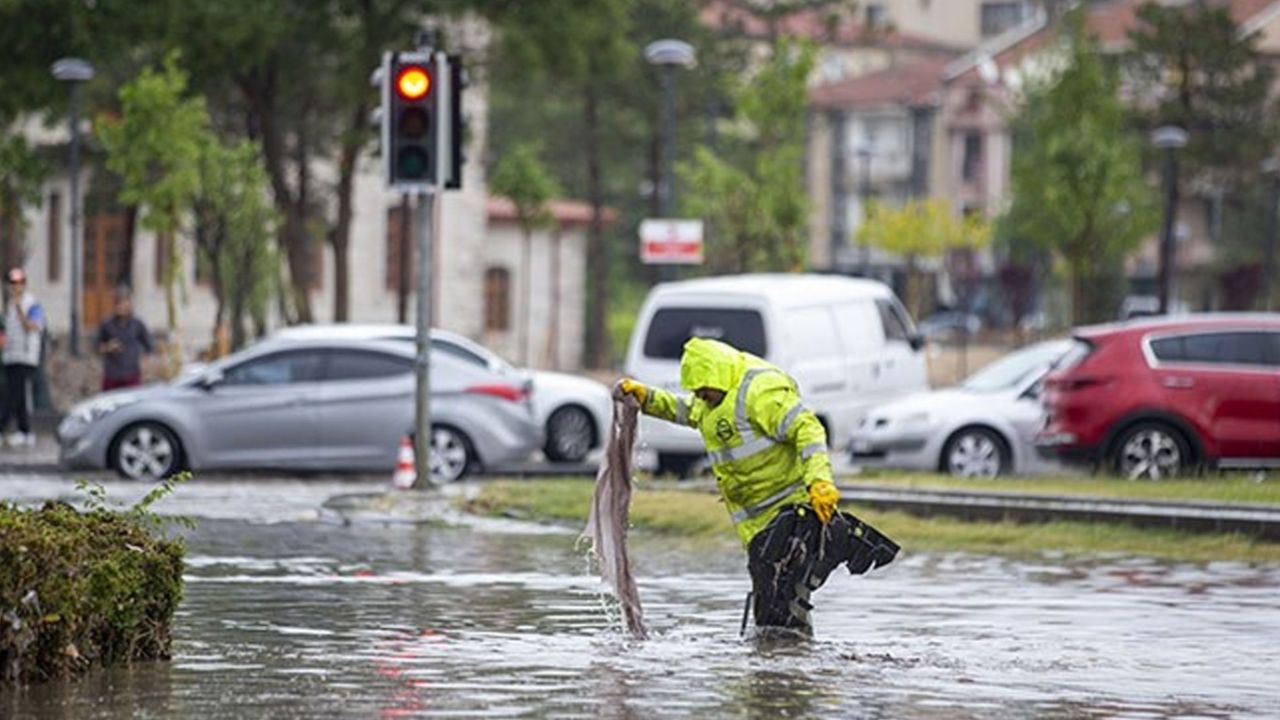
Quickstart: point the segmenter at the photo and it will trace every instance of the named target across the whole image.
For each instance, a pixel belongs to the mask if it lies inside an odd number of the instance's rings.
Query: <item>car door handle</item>
[[[1195,383],[1193,378],[1187,377],[1181,377],[1176,376],[1172,377],[1166,377],[1162,379],[1162,385],[1167,388],[1172,389],[1189,389],[1194,387]]]

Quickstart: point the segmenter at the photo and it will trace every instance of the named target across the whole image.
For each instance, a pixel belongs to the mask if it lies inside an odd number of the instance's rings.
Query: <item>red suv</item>
[[[1074,332],[1075,346],[1045,379],[1043,399],[1047,414],[1045,427],[1036,438],[1041,450],[1066,460],[1105,466],[1126,477],[1155,479],[1184,473],[1202,464],[1224,468],[1280,467],[1280,314],[1203,314],[1083,328]]]

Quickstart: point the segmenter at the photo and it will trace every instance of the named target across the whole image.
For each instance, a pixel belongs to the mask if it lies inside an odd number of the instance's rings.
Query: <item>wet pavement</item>
[[[381,486],[321,478],[308,481],[201,481],[183,487],[159,509],[202,518],[190,534],[186,596],[175,622],[174,659],[92,674],[79,681],[0,691],[0,718],[226,717],[828,717],[832,718],[1269,717],[1280,715],[1274,668],[1280,659],[1280,566],[1172,565],[1136,558],[1014,560],[973,555],[904,553],[893,565],[864,577],[835,576],[816,596],[816,642],[766,644],[737,637],[747,579],[738,550],[637,535],[632,539],[637,576],[653,639],[628,641],[569,530],[540,525],[442,516],[454,525],[366,521],[349,523],[322,506],[332,496],[381,490]],[[0,497],[28,501],[75,494],[71,481],[0,475]],[[143,486],[112,482],[107,495],[125,500],[142,495]]]

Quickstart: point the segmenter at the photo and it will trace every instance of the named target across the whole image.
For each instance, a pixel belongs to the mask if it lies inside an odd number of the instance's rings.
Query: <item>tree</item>
[[[712,272],[741,272],[757,270],[799,271],[806,262],[808,207],[803,171],[807,79],[813,67],[815,51],[810,44],[779,40],[762,68],[735,91],[736,108],[743,136],[737,146],[727,143],[725,149],[698,148],[692,162],[679,164],[678,174],[685,190],[682,203],[688,213],[704,218],[710,227],[707,266]]]
[[[1229,191],[1256,178],[1259,162],[1276,144],[1278,128],[1270,92],[1276,73],[1257,47],[1259,33],[1243,34],[1226,6],[1195,0],[1188,4],[1170,5],[1147,1],[1137,10],[1137,23],[1130,33],[1132,48],[1125,62],[1131,84],[1148,102],[1138,102],[1138,120],[1149,130],[1161,125],[1177,125],[1189,131],[1189,144],[1180,154],[1190,176],[1216,189]]]
[[[923,317],[924,295],[918,264],[921,259],[941,258],[950,250],[982,248],[990,242],[991,226],[977,214],[959,218],[945,199],[913,200],[898,208],[893,208],[875,202],[869,206],[867,220],[858,229],[858,241],[903,256],[907,264],[907,280],[906,305],[915,317]]]
[[[268,182],[256,146],[247,140],[231,144],[215,141],[204,146],[200,161],[200,189],[195,201],[197,249],[209,269],[216,301],[215,332],[229,326],[231,349],[242,347],[249,337],[245,322],[251,322],[256,335],[264,332],[269,306],[276,291],[280,262],[272,241],[278,217],[268,198]]]
[[[1157,213],[1141,167],[1142,143],[1127,126],[1127,114],[1117,95],[1117,75],[1102,62],[1095,39],[1085,36],[1078,11],[1068,21],[1069,59],[1061,73],[1046,85],[1029,88],[1024,109],[1015,123],[1016,141],[1012,164],[1012,201],[1006,221],[1020,241],[1053,253],[1064,263],[1069,280],[1073,319],[1077,324],[1110,316],[1114,311],[1107,293],[1094,286],[1109,281],[1123,264],[1123,260],[1154,227]]]
[[[522,264],[525,316],[522,321],[519,342],[520,362],[524,365],[530,365],[529,336],[532,312],[531,251],[532,235],[535,229],[549,225],[554,221],[546,204],[559,193],[558,185],[540,159],[541,147],[533,143],[525,143],[512,148],[500,159],[490,180],[490,189],[495,194],[506,197],[512,201],[522,233]],[[557,304],[552,302],[551,320],[554,326],[559,314]],[[559,288],[552,282],[553,299],[558,297]],[[552,265],[558,267],[558,258],[553,258]]]
[[[21,136],[6,137],[0,136],[0,268],[9,268],[21,263],[24,255],[23,242],[26,226],[24,210],[27,205],[39,204],[44,180],[48,169],[45,164]]]
[[[106,166],[122,178],[121,202],[142,207],[140,225],[156,233],[166,261],[163,271],[168,327],[175,338],[178,327],[177,291],[181,279],[182,255],[178,240],[184,218],[191,209],[200,184],[199,164],[203,148],[212,141],[208,114],[202,97],[187,97],[187,74],[177,66],[177,54],[170,54],[158,69],[147,68],[135,79],[122,87],[119,94],[122,110],[121,117],[99,116],[95,129],[107,153]]]
[[[631,0],[594,0],[587,4],[574,0],[543,0],[537,3],[523,2],[497,3],[491,11],[501,30],[505,53],[531,75],[545,77],[571,96],[579,109],[582,130],[578,146],[585,176],[586,197],[592,208],[588,234],[587,255],[589,298],[587,305],[586,364],[602,368],[612,360],[606,321],[610,298],[608,287],[611,259],[604,226],[606,179],[603,174],[602,113],[608,112],[608,91],[637,48],[628,47],[624,41],[629,27]]]

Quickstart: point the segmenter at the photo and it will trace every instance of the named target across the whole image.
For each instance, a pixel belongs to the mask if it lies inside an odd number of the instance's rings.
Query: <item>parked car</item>
[[[1280,467],[1280,314],[1201,314],[1084,328],[1075,331],[1073,348],[1046,380],[1044,399],[1048,421],[1037,442],[1043,449],[1066,460],[1104,466],[1126,477],[1155,479],[1183,474],[1202,464],[1221,468]]]
[[[679,361],[685,341],[694,336],[718,339],[766,359],[787,371],[798,382],[805,402],[826,426],[833,447],[842,447],[868,407],[926,387],[923,340],[916,332],[912,321],[890,289],[880,282],[835,276],[750,274],[660,284],[651,290],[641,310],[629,346],[625,367],[626,374],[653,386],[679,391]],[[659,472],[685,473],[705,456],[701,439],[693,429],[642,416],[639,431],[640,465],[656,465]]]
[[[73,407],[58,427],[62,464],[68,468],[111,469],[133,479],[163,478],[179,470],[286,468],[293,470],[393,471],[400,440],[413,424],[414,350],[400,341],[268,340],[218,361],[173,383],[107,393]],[[528,402],[528,387],[516,378],[500,375],[441,352],[433,352],[432,420],[433,472],[440,483],[459,479],[469,471],[523,460],[542,442],[540,427],[534,422]]]
[[[955,388],[920,392],[874,408],[859,424],[851,443],[851,459],[858,464],[942,472],[961,477],[992,477],[997,475],[1043,471],[1054,466],[1039,457],[1033,440],[1042,427],[1044,414],[1039,395],[1044,374],[1071,348],[1071,341],[1059,340],[1035,344],[1006,355],[981,369]]]
[[[550,462],[576,463],[583,461],[592,450],[603,445],[612,413],[612,402],[609,388],[591,379],[564,373],[516,368],[487,348],[461,335],[434,328],[431,333],[433,349],[503,376],[531,380],[531,400],[534,417],[540,426],[545,440],[541,450]],[[328,339],[381,339],[416,342],[416,330],[413,326],[398,324],[318,324],[289,327],[276,332],[273,337],[283,339],[323,338]]]

